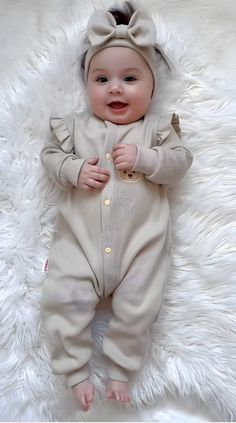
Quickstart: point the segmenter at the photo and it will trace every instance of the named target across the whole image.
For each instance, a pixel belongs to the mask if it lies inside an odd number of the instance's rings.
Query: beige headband
[[[85,61],[85,82],[87,79],[90,62],[93,56],[101,50],[110,47],[125,47],[133,49],[141,55],[151,69],[155,84],[156,82],[156,78],[157,56],[154,48],[156,32],[155,26],[153,20],[143,11],[137,10],[132,16],[128,25],[117,25],[113,15],[105,10],[96,10],[89,19],[88,26],[88,35],[90,46],[86,54]]]

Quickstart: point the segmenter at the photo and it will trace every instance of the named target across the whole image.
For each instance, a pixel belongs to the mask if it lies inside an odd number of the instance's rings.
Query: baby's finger
[[[113,151],[115,152],[116,151],[121,150],[125,148],[126,148],[127,144],[119,143],[117,144],[113,147]]]
[[[95,165],[96,165],[99,159],[99,157],[95,157],[91,159],[89,159],[88,158],[87,163],[94,166]]]
[[[97,173],[102,174],[109,176],[110,176],[110,174],[109,170],[105,168],[101,168],[97,166],[96,166],[91,169],[93,173]]]
[[[115,166],[120,163],[125,162],[127,161],[125,155],[121,155],[117,157],[114,161]]]
[[[120,163],[115,166],[117,170],[127,170],[131,169],[131,166],[126,162],[124,161]]]
[[[125,154],[124,150],[122,149],[118,149],[112,152],[112,157],[114,161],[117,157],[122,156]]]
[[[96,180],[92,179],[88,179],[87,184],[89,187],[97,189],[103,189],[105,186],[105,184]]]
[[[113,158],[113,162],[115,166],[116,164],[122,162],[120,161],[125,161],[126,159],[126,155],[124,154],[115,154]]]
[[[106,174],[93,172],[91,176],[92,176],[92,179],[99,181],[108,181],[109,177],[110,176]]]

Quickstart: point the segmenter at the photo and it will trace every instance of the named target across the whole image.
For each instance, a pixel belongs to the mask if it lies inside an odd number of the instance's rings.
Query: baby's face
[[[130,48],[122,47],[108,47],[95,54],[91,60],[88,74],[87,85],[87,89],[91,108],[93,113],[102,120],[106,120],[118,124],[126,124],[134,122],[142,118],[146,112],[150,104],[153,90],[153,77],[150,68],[140,54]]]

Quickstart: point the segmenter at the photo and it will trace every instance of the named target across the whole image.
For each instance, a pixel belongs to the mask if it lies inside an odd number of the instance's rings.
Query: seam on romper
[[[169,280],[170,269],[170,265],[172,256],[171,252],[172,250],[172,246],[171,239],[172,241],[171,232],[171,223],[170,218],[169,216],[168,225],[168,235],[167,242],[169,242],[169,246],[167,254],[166,253],[167,258],[166,262],[167,268],[166,274],[164,282],[162,289],[161,298],[161,304],[162,306],[165,294],[167,282],[168,278]],[[161,310],[161,305],[159,309],[157,315],[157,318]]]

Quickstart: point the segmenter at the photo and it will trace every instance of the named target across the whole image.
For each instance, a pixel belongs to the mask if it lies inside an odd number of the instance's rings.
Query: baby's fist
[[[114,164],[117,170],[128,170],[132,169],[135,163],[137,156],[137,146],[132,144],[128,144],[118,143],[113,149],[112,157],[113,159]]]

